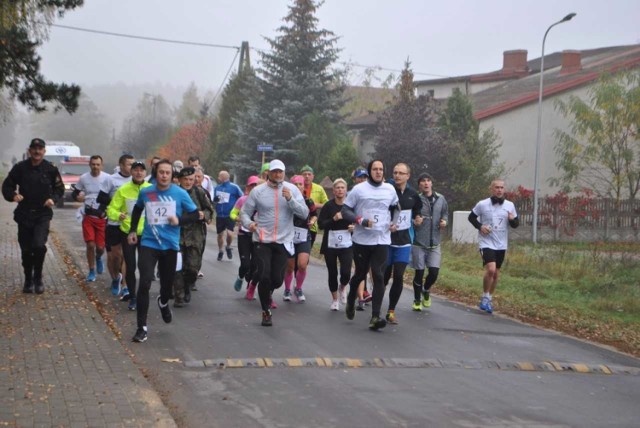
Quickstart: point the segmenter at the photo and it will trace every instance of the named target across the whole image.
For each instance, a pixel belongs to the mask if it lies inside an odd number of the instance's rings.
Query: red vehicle
[[[64,198],[59,201],[57,205],[58,207],[62,207],[64,205],[64,201],[73,201],[71,195],[81,175],[90,171],[89,162],[90,156],[81,156],[66,157],[57,165],[61,175],[65,188]]]

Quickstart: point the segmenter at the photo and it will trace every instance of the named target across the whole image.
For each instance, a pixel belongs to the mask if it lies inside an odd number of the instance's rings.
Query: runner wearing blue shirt
[[[236,201],[244,195],[240,187],[230,181],[230,174],[226,171],[219,171],[218,180],[220,184],[215,187],[213,200],[216,205],[216,228],[219,251],[217,261],[222,261],[224,254],[223,250],[224,238],[226,232],[226,251],[228,259],[232,259],[232,251],[231,246],[234,237],[233,232],[236,223],[230,217],[231,211],[235,205]]]
[[[139,287],[137,291],[137,330],[132,340],[136,342],[144,342],[147,338],[147,318],[149,303],[149,292],[155,269],[157,263],[160,274],[160,294],[157,299],[164,323],[172,322],[172,314],[168,304],[176,271],[177,257],[180,247],[180,225],[203,219],[203,216],[184,189],[172,184],[172,165],[169,160],[163,159],[156,164],[155,176],[156,184],[140,190],[140,194],[132,212],[131,227],[128,239],[129,245],[136,245],[138,241],[136,231],[143,209],[145,213],[145,223],[140,242],[138,265],[140,276]]]

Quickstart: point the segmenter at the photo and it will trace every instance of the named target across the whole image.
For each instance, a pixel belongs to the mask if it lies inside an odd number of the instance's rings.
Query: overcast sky
[[[318,11],[319,27],[330,30],[340,37],[341,61],[400,70],[406,58],[410,57],[416,80],[491,71],[501,68],[503,50],[526,49],[530,60],[540,55],[542,38],[547,27],[571,12],[578,13],[574,20],[551,29],[546,45],[546,53],[570,49],[582,49],[640,43],[640,1],[635,0],[366,0],[326,0]],[[93,34],[52,27],[49,40],[41,47],[42,69],[46,77],[57,82],[71,82],[83,84],[134,83],[161,83],[185,87],[193,80],[200,88],[217,90],[233,61],[235,50],[229,49],[178,45]],[[287,12],[289,0],[86,0],[84,6],[56,20],[56,24],[150,37],[235,46],[246,40],[254,48],[267,48],[264,36],[272,38]],[[352,83],[361,82],[363,69],[354,67],[351,79]],[[258,60],[257,52],[251,51],[252,61]]]

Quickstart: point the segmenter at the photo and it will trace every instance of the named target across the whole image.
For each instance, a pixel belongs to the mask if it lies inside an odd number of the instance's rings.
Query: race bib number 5
[[[176,215],[176,203],[177,202],[172,201],[161,202],[146,202],[146,217],[149,224],[156,225],[164,225],[169,224],[168,217]]]

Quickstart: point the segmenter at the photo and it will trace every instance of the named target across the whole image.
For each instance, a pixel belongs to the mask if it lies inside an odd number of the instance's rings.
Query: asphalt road
[[[346,319],[343,308],[337,313],[329,310],[330,299],[324,265],[316,261],[310,268],[304,287],[307,300],[304,304],[283,302],[281,289],[274,294],[279,307],[273,311],[274,327],[261,327],[259,301],[247,301],[232,286],[237,273],[237,252],[232,260],[219,261],[212,228],[203,265],[204,279],[200,279],[191,304],[184,308],[173,308],[173,323],[164,324],[154,303],[159,287],[154,282],[149,317],[149,340],[142,345],[128,342],[135,331],[135,315],[109,294],[109,277],[105,272],[94,286],[122,332],[122,343],[134,353],[136,363],[144,370],[181,426],[238,427],[417,427],[636,427],[640,418],[640,360],[589,343],[520,323],[435,297],[431,309],[422,313],[411,312],[412,291],[405,289],[396,313],[401,324],[374,333],[367,328],[370,312],[357,312],[354,322]],[[83,271],[87,270],[80,226],[76,221],[73,203],[56,210],[53,227]]]

